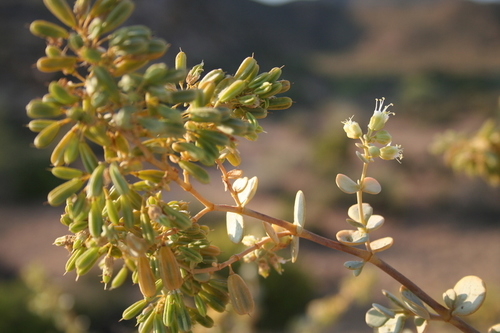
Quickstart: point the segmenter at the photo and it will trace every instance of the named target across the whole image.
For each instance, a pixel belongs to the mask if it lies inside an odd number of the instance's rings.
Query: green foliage
[[[446,164],[454,170],[472,176],[482,178],[491,185],[497,186],[500,182],[500,133],[494,120],[491,119],[486,121],[476,133],[471,135],[450,130],[436,139],[431,150],[437,154],[442,154]]]
[[[42,72],[63,74],[62,78],[49,83],[47,94],[28,103],[26,110],[31,120],[29,127],[36,135],[34,145],[38,148],[51,148],[52,174],[64,181],[47,194],[51,206],[65,205],[60,221],[71,233],[57,238],[55,244],[66,248],[71,253],[65,267],[66,272],[76,271],[77,279],[99,266],[105,289],[117,289],[129,279],[138,286],[143,298],[136,301],[123,311],[123,319],[136,319],[139,332],[189,332],[197,325],[213,327],[216,312],[223,313],[229,303],[237,315],[252,314],[254,309],[253,291],[231,265],[241,261],[257,264],[259,274],[266,278],[272,269],[281,274],[286,260],[279,251],[290,246],[292,263],[298,258],[299,237],[357,256],[359,260],[345,262],[344,266],[358,276],[369,262],[401,283],[400,298],[384,293],[399,309],[391,309],[375,303],[366,315],[367,324],[381,332],[401,332],[406,320],[413,318],[418,332],[424,332],[428,322],[434,319],[444,320],[466,332],[476,332],[459,317],[473,313],[483,302],[485,291],[482,281],[476,277],[466,277],[445,293],[445,307],[437,303],[409,280],[380,259],[377,254],[391,247],[393,239],[388,237],[372,240],[371,233],[384,225],[384,217],[373,214],[373,208],[363,201],[363,193],[377,194],[382,190],[379,181],[367,176],[367,167],[377,159],[402,161],[402,146],[392,144],[392,137],[385,127],[392,113],[382,99],[378,100],[365,133],[351,117],[343,123],[348,138],[358,140],[356,154],[364,167],[358,181],[339,173],[335,182],[344,193],[356,195],[357,203],[349,208],[347,221],[351,228],[339,231],[335,241],[317,235],[305,229],[305,197],[299,190],[295,199],[293,223],[265,215],[245,207],[258,190],[257,177],[247,178],[240,169],[227,170],[228,164],[236,168],[242,160],[237,147],[240,139],[256,140],[263,129],[258,122],[272,110],[288,109],[292,104],[291,98],[279,96],[290,88],[290,81],[280,79],[283,70],[277,67],[263,73],[254,57],[245,58],[233,75],[218,68],[205,73],[203,62],[189,68],[187,55],[181,51],[176,55],[174,68],[162,63],[150,63],[164,55],[168,48],[167,42],[154,36],[149,28],[139,25],[120,27],[133,12],[134,4],[131,0],[76,0],[72,8],[65,0],[44,0],[45,5],[64,25],[39,20],[32,23],[29,31],[47,41],[46,55],[37,60],[37,68]],[[215,211],[225,212],[228,238],[240,247],[224,261],[220,261],[221,248],[210,240],[212,230],[205,222],[204,216]],[[212,183],[212,170],[220,172],[222,182],[235,205],[216,204],[196,190]],[[182,189],[203,206],[199,211],[192,213],[190,203],[171,198],[172,187]],[[244,222],[248,216],[262,222],[261,233],[247,233]]]

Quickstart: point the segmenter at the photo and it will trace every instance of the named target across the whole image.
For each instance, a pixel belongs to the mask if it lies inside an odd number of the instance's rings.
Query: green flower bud
[[[111,10],[102,24],[102,33],[108,32],[114,29],[123,23],[132,13],[135,7],[134,3],[129,0],[122,0]]]
[[[380,149],[380,158],[381,158],[385,160],[391,160],[395,159],[399,161],[399,160],[403,158],[402,150],[403,152],[403,150],[400,145],[396,145],[394,146],[386,146]]]
[[[372,158],[377,157],[381,156],[380,155],[380,148],[379,148],[375,146],[370,146],[368,149],[369,153]]]
[[[389,144],[392,140],[392,136],[385,130],[381,130],[377,132],[374,137],[373,137],[376,142],[380,144],[385,145]]]
[[[58,57],[62,56],[62,52],[60,48],[56,46],[52,45],[47,45],[47,46],[45,49],[45,53],[49,58],[52,57]]]
[[[31,23],[30,28],[30,32],[34,35],[43,38],[68,38],[68,34],[67,30],[60,26],[56,24],[43,20],[36,20]]]
[[[256,75],[255,70],[258,66],[256,60],[252,57],[248,57],[243,60],[243,61],[234,76],[237,79],[245,80],[254,79],[251,77],[254,73]]]
[[[385,98],[380,98],[382,99],[376,99],[376,107],[374,113],[371,118],[368,126],[370,130],[375,131],[381,130],[385,125],[389,117],[389,115],[393,114],[395,114],[386,110],[393,104],[389,104],[385,106],[383,110],[382,109]]]
[[[276,98],[271,98],[269,99],[269,103],[267,109],[270,110],[280,110],[287,109],[292,106],[293,102],[293,100],[289,97],[274,97]]]
[[[363,134],[361,129],[358,123],[354,121],[352,121],[352,118],[348,118],[350,119],[344,121],[343,124],[344,124],[343,128],[346,133],[348,138],[355,139],[359,139],[362,135]]]
[[[243,92],[247,85],[246,81],[242,80],[236,80],[223,90],[220,93],[218,97],[219,97],[219,101],[223,103],[228,101],[235,97],[241,93]]]
[[[202,61],[201,63],[196,65],[192,67],[188,73],[186,78],[186,82],[190,85],[192,85],[196,83],[200,77],[203,70],[204,62]]]
[[[77,25],[76,19],[68,3],[64,0],[43,0],[44,4],[49,10],[55,16],[62,22],[68,26],[73,27]]]
[[[167,44],[167,42],[160,38],[153,38],[149,41],[148,45],[148,49],[146,53],[147,59],[152,60],[160,57],[168,50],[169,44]]]

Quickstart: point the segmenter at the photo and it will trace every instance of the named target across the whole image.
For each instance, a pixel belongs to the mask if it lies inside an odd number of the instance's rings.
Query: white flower
[[[348,138],[355,139],[357,139],[361,137],[363,133],[359,125],[356,121],[352,121],[352,117],[342,122],[344,124],[343,128],[346,133]]]
[[[391,146],[388,145],[380,149],[380,158],[381,158],[385,160],[391,160],[396,159],[399,163],[403,156],[403,148],[401,148],[401,145],[397,145]]]
[[[383,105],[385,100],[385,98],[380,98],[382,99],[376,99],[376,106],[374,112],[374,113],[371,118],[368,127],[373,131],[377,131],[382,129],[389,118],[389,115],[393,114],[394,116],[394,113],[387,111],[388,108],[394,104],[389,104],[384,107]]]

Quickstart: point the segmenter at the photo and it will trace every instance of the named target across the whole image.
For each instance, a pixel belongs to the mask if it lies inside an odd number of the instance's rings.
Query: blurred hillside
[[[233,72],[245,56],[255,54],[263,70],[284,65],[284,75],[294,83],[291,93],[297,103],[289,113],[297,113],[306,108],[318,118],[321,107],[333,101],[363,107],[365,116],[371,112],[374,98],[384,96],[396,104],[400,115],[420,118],[425,115],[431,121],[447,122],[474,109],[475,114],[490,115],[496,111],[496,99],[500,84],[499,70],[500,66],[500,6],[453,0],[431,1],[299,1],[280,6],[266,6],[249,0],[178,0],[160,1],[146,0],[141,2],[129,24],[148,24],[156,34],[171,42],[171,50],[165,60],[170,63],[180,47],[186,52],[192,65],[204,61],[207,69],[222,67]],[[0,50],[0,101],[2,122],[0,140],[4,141],[4,158],[0,158],[0,179],[5,186],[0,191],[0,199],[16,201],[23,198],[37,198],[54,184],[44,169],[46,153],[27,148],[33,134],[20,126],[28,122],[23,107],[30,99],[45,94],[45,85],[51,76],[39,73],[33,65],[43,53],[43,41],[30,35],[27,26],[36,18],[52,19],[40,0],[5,0],[0,5],[0,41],[3,46]],[[7,157],[20,151],[26,152],[13,159]],[[279,112],[269,118],[276,120],[283,115]],[[311,124],[323,123],[312,119]],[[329,109],[330,113],[343,110]]]
[[[388,231],[397,241],[388,261],[438,295],[444,285],[453,284],[467,267],[457,265],[450,271],[429,269],[458,258],[475,263],[465,273],[478,274],[494,284],[500,280],[500,269],[490,265],[499,254],[486,248],[498,239],[499,191],[478,180],[455,175],[441,164],[440,157],[429,154],[428,149],[436,134],[450,128],[473,131],[488,117],[498,117],[500,89],[500,5],[457,0],[414,1],[386,0],[333,0],[299,1],[279,6],[268,6],[248,0],[137,0],[137,11],[126,25],[146,24],[158,35],[172,44],[165,60],[170,66],[179,48],[187,53],[190,66],[204,61],[206,70],[219,67],[233,73],[245,57],[254,54],[263,70],[283,65],[283,77],[293,82],[289,95],[297,102],[291,110],[275,112],[261,122],[266,131],[257,142],[241,142],[246,176],[259,176],[260,190],[250,206],[268,214],[290,219],[294,192],[304,190],[308,203],[308,225],[314,230],[331,237],[344,226],[345,210],[355,199],[342,193],[334,185],[334,176],[340,172],[356,177],[359,170],[352,143],[345,138],[341,122],[353,115],[363,125],[372,113],[375,99],[384,96],[395,105],[392,109],[396,114],[388,124],[388,130],[406,150],[402,165],[393,162],[377,162],[369,172],[382,183],[382,195],[366,198],[380,213],[387,217]],[[15,274],[21,266],[35,258],[45,260],[51,274],[60,276],[66,255],[62,249],[49,246],[54,238],[66,232],[58,222],[58,210],[42,206],[46,193],[59,182],[47,172],[49,150],[40,151],[30,147],[34,134],[23,126],[28,122],[24,108],[30,99],[42,96],[52,76],[38,72],[34,65],[44,51],[44,41],[29,34],[28,24],[35,19],[54,20],[39,0],[1,0],[0,5],[0,143],[0,198],[3,218],[0,222],[0,272],[7,269]],[[337,291],[330,279],[348,274],[340,268],[346,256],[335,256],[304,241],[303,252],[305,269],[314,268],[315,296]],[[360,319],[364,315],[355,313],[363,332],[370,331]],[[343,327],[342,332],[360,332],[355,328]],[[415,248],[407,248],[416,239],[421,240]],[[327,265],[314,259],[334,260]],[[410,264],[404,254],[412,257]]]

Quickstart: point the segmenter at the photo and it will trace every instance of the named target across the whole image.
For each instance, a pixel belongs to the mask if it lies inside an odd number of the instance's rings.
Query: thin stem
[[[222,179],[224,183],[226,188],[230,193],[232,197],[238,206],[241,206],[241,203],[236,192],[233,187],[229,180],[229,177],[227,172],[224,166],[220,160],[217,160],[217,164],[222,174]]]
[[[353,255],[373,264],[397,281],[402,284],[437,313],[445,321],[453,325],[465,333],[480,333],[478,331],[465,322],[459,317],[451,315],[450,310],[441,305],[405,276],[369,251],[345,245],[336,241],[320,236],[305,229],[298,236],[297,234],[297,226],[284,220],[278,219],[244,207],[227,205],[215,204],[205,198],[194,189],[191,184],[184,181],[179,177],[177,170],[173,168],[167,163],[157,160],[153,155],[139,140],[130,135],[130,140],[143,152],[146,160],[160,169],[168,172],[170,178],[186,191],[190,193],[201,203],[206,207],[195,216],[196,219],[211,211],[218,211],[233,212],[256,218],[256,219],[280,226],[289,231],[288,234],[295,235],[326,247]],[[200,270],[195,270],[196,274],[207,270],[211,272],[219,270],[239,260],[246,254],[256,249],[251,247],[237,255],[232,256],[229,260],[216,266]],[[362,196],[361,191],[358,191],[358,204],[360,204],[360,214],[362,214]],[[363,167],[362,176],[362,181],[366,174],[367,166],[366,162]],[[264,244],[270,241],[266,236],[259,244]]]
[[[272,242],[272,238],[268,237],[263,237],[260,241],[249,247],[243,251],[237,254],[231,256],[227,261],[217,264],[212,267],[203,268],[201,269],[197,269],[193,270],[193,274],[216,272],[242,259],[246,255],[260,248],[267,243]],[[279,238],[280,237],[290,235],[290,232],[281,232],[277,234]]]
[[[448,322],[462,331],[466,333],[480,333],[478,331],[465,322],[459,317],[451,315],[450,310],[441,305],[409,279],[391,266],[376,256],[371,254],[370,252],[342,245],[335,241],[317,235],[307,230],[303,230],[300,236],[301,237],[327,247],[354,255],[376,266],[394,279],[402,284],[437,313],[441,316],[443,320]]]
[[[432,309],[439,314],[442,320],[450,323],[465,333],[480,333],[478,331],[465,322],[459,317],[451,315],[450,310],[441,305],[419,287],[412,281],[388,264],[369,251],[345,245],[336,241],[326,238],[304,229],[298,236],[326,247],[353,255],[373,264],[395,280],[403,285],[425,303]],[[269,216],[247,208],[237,207],[226,205],[214,205],[213,210],[220,211],[233,212],[252,217],[270,223],[278,225],[290,231],[290,234],[297,235],[296,226],[289,222]]]

